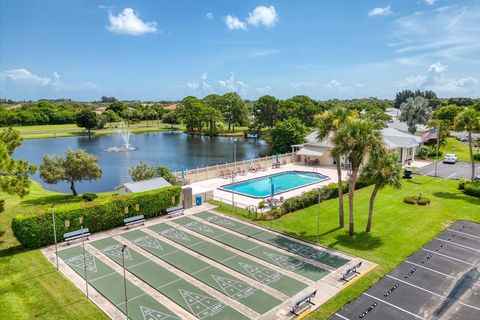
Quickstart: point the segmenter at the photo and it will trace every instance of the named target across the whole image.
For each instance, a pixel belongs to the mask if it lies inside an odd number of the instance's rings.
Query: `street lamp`
[[[80,217],[81,225],[82,243],[83,256],[84,270],[85,283],[86,289],[86,293],[87,299],[89,298],[88,287],[88,276],[87,271],[86,254],[85,249],[84,234],[83,219],[84,218]]]
[[[59,269],[58,254],[57,245],[56,228],[55,218],[54,207],[54,202],[51,206],[52,210],[52,216],[53,230],[54,236],[55,250],[56,262],[56,266],[57,270]]]
[[[321,188],[318,188],[318,200],[317,217],[317,243],[319,243],[320,237],[320,211],[321,193]]]
[[[127,247],[125,244],[122,247],[122,265],[123,271],[124,289],[125,307],[127,320],[129,319],[128,312],[128,307],[127,288],[126,278],[125,263],[125,251]]]
[[[233,155],[234,166],[236,170],[236,144],[237,140],[235,137],[233,141],[234,142]],[[234,212],[235,213],[236,213],[236,209],[234,199],[234,193],[232,189],[232,204]],[[232,172],[231,176],[232,184],[235,182],[235,172]]]

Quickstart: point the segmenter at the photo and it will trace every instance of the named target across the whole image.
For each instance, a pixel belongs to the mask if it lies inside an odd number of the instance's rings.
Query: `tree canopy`
[[[99,120],[97,115],[94,111],[85,108],[81,110],[76,114],[76,118],[75,118],[77,126],[80,127],[87,129],[90,134],[91,129],[97,128]]]
[[[269,135],[269,139],[271,143],[273,153],[286,153],[291,151],[291,145],[304,143],[307,132],[307,128],[301,123],[299,119],[293,118],[277,122],[275,126],[271,130]]]
[[[408,127],[408,131],[412,134],[416,134],[417,128],[418,124],[426,125],[430,119],[432,115],[432,111],[428,104],[428,100],[420,96],[413,97],[415,98],[410,97],[400,106],[401,114],[400,112],[399,120],[406,123]]]

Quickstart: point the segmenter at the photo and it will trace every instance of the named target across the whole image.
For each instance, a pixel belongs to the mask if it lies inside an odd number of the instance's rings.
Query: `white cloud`
[[[207,12],[206,14],[206,18],[210,20],[214,18],[214,16],[212,12]]]
[[[196,82],[189,82],[191,83],[187,83],[187,87],[191,89],[196,90],[199,88],[199,84]]]
[[[207,80],[208,76],[208,74],[209,73],[205,72],[201,75],[201,79],[203,80]]]
[[[46,86],[52,82],[51,78],[39,76],[30,72],[27,69],[21,68],[18,69],[14,69],[5,71],[0,74],[0,75],[3,80],[9,81],[20,84],[38,86]],[[55,71],[54,76],[59,74]]]
[[[425,0],[425,2],[429,5],[434,5],[436,1],[437,0]]]
[[[432,90],[434,91],[452,94],[459,94],[471,92],[472,90],[476,88],[479,82],[476,78],[469,76],[463,78],[457,79],[446,77],[444,74],[447,69],[447,65],[444,65],[439,62],[430,65],[426,75],[417,75],[405,78],[404,81],[400,82],[399,87],[420,89],[425,90]]]
[[[225,80],[221,80],[217,82],[222,90],[223,89],[227,91],[240,92],[244,91],[248,85],[245,83],[241,81],[235,79],[235,76],[233,72],[231,72],[230,75],[229,79]]]
[[[247,26],[245,22],[240,21],[237,17],[229,15],[227,15],[225,19],[225,22],[229,30],[247,30]]]
[[[202,80],[199,82],[195,81],[191,82],[188,82],[186,85],[188,88],[193,90],[196,91],[200,89],[204,92],[210,92],[212,87],[207,81],[208,77],[208,76],[207,72],[205,72],[201,75],[200,79]]]
[[[334,79],[327,83],[326,88],[329,90],[335,91],[340,89],[341,87],[342,89],[342,84],[336,80]]]
[[[257,6],[253,11],[249,13],[249,17],[247,18],[247,22],[255,26],[263,25],[270,28],[274,26],[278,20],[278,16],[274,7],[275,6],[268,6],[270,7],[262,6]]]
[[[257,88],[257,90],[258,94],[263,95],[265,95],[271,92],[271,87],[267,85],[268,86],[262,87]]]
[[[109,12],[109,19],[110,25],[106,27],[110,31],[117,34],[136,35],[140,35],[148,33],[157,33],[157,22],[146,22],[142,21],[132,8],[126,8],[116,16]]]
[[[387,5],[387,6],[383,8],[381,7],[377,7],[373,9],[368,12],[368,16],[382,16],[391,15],[393,14],[393,10],[392,12],[390,5]]]

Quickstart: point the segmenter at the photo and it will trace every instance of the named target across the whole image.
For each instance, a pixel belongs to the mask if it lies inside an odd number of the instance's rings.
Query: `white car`
[[[456,154],[447,154],[444,156],[443,163],[448,163],[455,164],[458,160],[458,158]]]

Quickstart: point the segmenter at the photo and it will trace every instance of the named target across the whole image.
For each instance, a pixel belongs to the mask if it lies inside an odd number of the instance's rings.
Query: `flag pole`
[[[438,124],[437,129],[437,137],[436,150],[435,167],[435,171],[434,176],[436,180],[437,177],[437,169],[438,157],[439,147],[440,131],[440,127]]]

